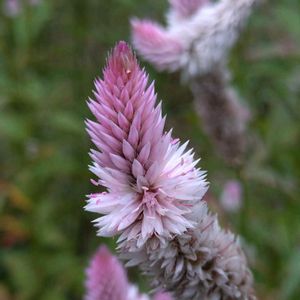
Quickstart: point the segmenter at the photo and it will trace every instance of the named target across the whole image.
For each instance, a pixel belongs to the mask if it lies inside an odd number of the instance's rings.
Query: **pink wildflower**
[[[4,5],[3,9],[5,14],[10,17],[14,17],[18,15],[20,13],[21,9],[21,4],[19,0],[5,0],[3,4]]]
[[[129,283],[126,272],[124,268],[114,255],[113,256],[105,246],[101,246],[92,258],[89,266],[86,272],[86,291],[85,300],[149,300],[148,296],[139,292],[137,286]],[[159,293],[154,296],[154,300],[172,300],[172,297],[167,293]]]
[[[85,300],[127,300],[127,296],[128,284],[127,277],[125,271],[122,266],[118,261],[116,257],[112,256],[106,247],[101,246],[92,259],[88,268],[86,272],[87,279],[86,280],[86,293]]]
[[[238,181],[234,180],[230,180],[225,183],[223,190],[221,195],[220,202],[222,206],[225,210],[230,212],[234,212],[239,210],[242,204],[242,187],[241,185]]]
[[[135,19],[132,23],[132,37],[133,43],[138,52],[148,61],[160,70],[167,70],[171,72],[181,69],[186,77],[192,77],[209,72],[225,65],[230,50],[236,41],[240,32],[248,17],[254,4],[260,0],[222,0],[218,1],[200,0],[169,0],[170,4],[170,8],[167,14],[167,26],[164,27],[150,21],[139,20]],[[177,44],[178,46],[172,51],[168,50]]]
[[[97,79],[95,84],[96,88],[95,94],[96,100],[90,100],[88,105],[98,121],[87,121],[87,130],[93,142],[100,151],[91,150],[91,154],[94,164],[90,169],[101,179],[97,182],[107,188],[107,192],[90,195],[86,210],[105,215],[94,221],[99,228],[99,235],[106,236],[111,236],[122,233],[120,240],[127,241],[135,241],[138,247],[142,246],[150,237],[168,238],[181,233],[194,226],[194,222],[189,218],[193,205],[199,202],[207,189],[207,184],[204,178],[204,172],[195,167],[198,161],[193,160],[192,150],[185,152],[187,143],[181,146],[171,138],[171,132],[164,133],[165,118],[162,117],[161,104],[155,105],[156,97],[153,84],[148,85],[148,78],[144,71],[140,68],[134,55],[131,50],[125,42],[119,42],[108,59],[107,66],[104,70],[104,80]]]

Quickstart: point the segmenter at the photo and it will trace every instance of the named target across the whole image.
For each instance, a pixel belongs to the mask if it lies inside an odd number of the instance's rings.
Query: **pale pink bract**
[[[207,184],[204,178],[205,173],[196,168],[197,161],[193,160],[192,150],[185,152],[187,144],[180,146],[179,141],[171,139],[171,131],[165,134],[164,129],[165,119],[162,115],[161,104],[155,106],[156,96],[153,83],[148,84],[148,76],[139,66],[135,57],[131,50],[125,42],[119,42],[108,59],[103,78],[95,81],[95,100],[90,100],[88,104],[97,121],[87,121],[87,130],[93,142],[98,149],[90,151],[94,163],[90,170],[100,178],[96,183],[107,188],[107,192],[90,195],[86,210],[104,215],[94,221],[99,229],[98,234],[102,236],[111,236],[122,234],[120,240],[136,243],[137,247],[141,247],[150,237],[169,238],[175,235],[180,235],[188,229],[194,227],[194,222],[189,216],[195,203],[200,201],[207,189]]]

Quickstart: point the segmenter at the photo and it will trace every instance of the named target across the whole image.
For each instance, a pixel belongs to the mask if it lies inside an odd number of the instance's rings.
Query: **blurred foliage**
[[[95,190],[89,182],[90,175],[88,171],[90,143],[84,130],[84,119],[90,117],[85,101],[91,94],[94,78],[100,75],[108,50],[120,39],[129,40],[129,18],[133,16],[146,17],[162,20],[167,1],[135,0],[51,0],[42,0],[34,6],[23,0],[22,8],[16,16],[7,16],[2,9],[0,17],[0,252],[0,300],[38,300],[82,299],[84,269],[91,254],[99,243],[106,242],[114,249],[114,241],[97,238],[91,222],[93,216],[84,212],[85,195]],[[300,300],[300,205],[299,201],[300,155],[300,16],[300,2],[296,0],[275,0],[265,2],[253,15],[243,36],[232,53],[230,63],[233,70],[233,82],[251,109],[254,116],[250,128],[254,146],[249,153],[246,166],[238,170],[226,166],[215,154],[207,137],[202,133],[201,126],[193,109],[191,95],[187,88],[179,85],[180,78],[178,74],[157,73],[151,66],[143,63],[156,81],[157,90],[164,103],[164,111],[168,113],[168,127],[174,127],[175,134],[184,140],[190,139],[198,155],[203,158],[201,166],[208,171],[208,177],[211,184],[209,195],[211,205],[220,215],[223,224],[241,235],[254,272],[259,299]],[[233,214],[225,214],[217,201],[224,181],[234,177],[243,183],[244,193],[243,206],[240,212]],[[133,272],[132,276],[146,289],[145,280]],[[1,10],[6,3],[2,0]]]

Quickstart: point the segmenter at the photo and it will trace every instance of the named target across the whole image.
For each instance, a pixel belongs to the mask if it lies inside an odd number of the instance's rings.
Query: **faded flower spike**
[[[159,249],[147,249],[148,256],[146,261],[141,265],[144,272],[153,278],[153,286],[162,287],[173,292],[175,299],[186,300],[213,300],[217,299],[236,300],[256,300],[252,286],[253,282],[252,274],[248,268],[246,259],[237,239],[231,232],[225,231],[219,225],[216,215],[209,213],[206,207],[202,206],[197,227],[177,237]]]
[[[196,168],[197,161],[193,160],[192,150],[185,152],[187,143],[180,146],[179,141],[172,139],[171,132],[164,132],[165,117],[162,117],[161,104],[156,105],[156,96],[153,83],[148,84],[148,77],[138,64],[135,55],[125,42],[120,42],[116,46],[109,57],[103,73],[103,79],[97,79],[95,83],[95,100],[90,100],[88,104],[97,121],[87,121],[87,130],[97,149],[90,152],[94,163],[91,170],[99,179],[93,183],[106,187],[107,192],[89,195],[89,199],[86,210],[104,215],[94,221],[99,229],[98,234],[102,236],[111,236],[122,234],[122,241],[134,242],[139,248],[150,238],[154,236],[165,239],[178,235],[195,226],[189,215],[194,204],[200,201],[207,189],[207,184],[204,178],[204,172]]]
[[[170,8],[167,14],[168,27],[164,27],[152,21],[134,19],[132,22],[132,38],[135,47],[142,56],[154,65],[160,70],[174,71],[179,69],[183,70],[186,76],[190,77],[209,72],[215,68],[224,67],[228,53],[236,41],[240,31],[250,14],[252,8],[258,0],[222,0],[214,2],[206,0],[169,0],[170,4]]]

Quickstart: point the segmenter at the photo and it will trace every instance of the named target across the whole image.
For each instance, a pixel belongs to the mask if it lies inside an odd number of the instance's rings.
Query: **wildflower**
[[[101,246],[91,260],[90,264],[86,272],[86,291],[85,300],[148,300],[149,298],[145,295],[140,295],[136,286],[129,284],[126,273],[123,267],[116,257],[111,254],[105,246]]]
[[[95,100],[90,100],[88,105],[98,121],[87,121],[87,131],[98,150],[92,150],[91,154],[94,164],[91,168],[92,172],[100,178],[94,184],[100,184],[107,188],[107,192],[90,195],[86,210],[105,215],[94,221],[99,228],[98,234],[102,236],[111,236],[122,234],[120,239],[128,242],[132,240],[140,247],[151,237],[169,238],[182,233],[194,226],[194,222],[189,218],[194,203],[199,202],[207,189],[207,184],[204,178],[204,172],[195,167],[198,161],[194,161],[192,150],[185,151],[187,144],[181,145],[178,140],[172,140],[171,131],[164,133],[165,117],[162,117],[161,104],[155,106],[156,98],[153,83],[149,85],[147,74],[140,68],[134,55],[125,42],[119,42],[108,59],[107,66],[104,70],[104,80],[96,79]]]
[[[140,21],[135,18],[132,22],[132,39],[135,47],[144,58],[161,70],[167,70],[172,72],[177,70],[182,69],[186,77],[192,77],[200,74],[204,74],[216,68],[223,67],[226,63],[227,56],[229,51],[237,40],[238,35],[249,15],[253,6],[258,0],[221,0],[217,2],[211,3],[207,1],[193,0],[170,0],[171,7],[168,13],[168,24],[165,28],[156,23],[149,21]],[[176,44],[175,48],[171,53],[170,49]]]
[[[122,266],[114,256],[112,256],[106,247],[101,246],[94,256],[91,261],[89,267],[86,272],[86,293],[85,300],[127,300],[127,296],[126,292],[128,289],[128,284],[127,277],[125,271]]]
[[[124,268],[114,255],[113,256],[105,246],[101,246],[92,258],[89,266],[86,272],[86,291],[85,300],[149,300],[148,296],[144,294],[141,294],[136,286],[128,282],[127,275]],[[154,296],[154,300],[172,300],[171,296],[166,293],[160,293]]]
[[[225,210],[230,212],[234,212],[238,211],[241,207],[242,203],[242,188],[241,183],[235,180],[230,180],[225,183],[220,199],[220,202],[222,206]]]
[[[4,7],[3,7],[5,15],[10,16],[8,17],[13,17],[17,16],[20,13],[21,9],[21,4],[19,0],[5,0],[3,3]]]

